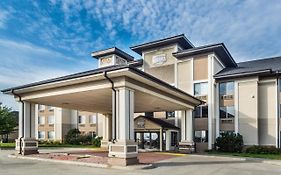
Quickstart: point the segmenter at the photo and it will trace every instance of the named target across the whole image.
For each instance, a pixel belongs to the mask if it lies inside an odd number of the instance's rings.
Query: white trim
[[[279,83],[278,77],[275,81],[276,93],[276,123],[275,121],[276,125],[276,148],[278,148],[279,142],[279,119],[278,121],[279,115],[278,116],[279,112],[279,88],[278,88],[280,81]]]
[[[209,79],[206,79],[202,80],[197,80],[193,81],[193,84],[198,83],[208,83],[209,81]]]
[[[213,92],[212,94],[213,89],[212,78],[213,78],[212,75],[213,70],[212,69],[212,63],[213,55],[208,55],[208,86],[209,84],[208,89],[208,98],[207,102],[208,106],[208,149],[211,150],[212,148],[212,144],[213,140],[212,135],[212,106],[213,108],[212,103],[212,96]]]
[[[194,95],[194,78],[193,80],[194,76],[194,59],[192,56],[190,62],[191,60],[191,77],[192,85],[191,90],[191,94]]]
[[[235,117],[234,127],[235,129],[235,133],[239,133],[239,83],[235,81],[234,84],[234,101]]]
[[[215,103],[215,109],[216,113],[215,111],[216,125],[215,125],[216,127],[216,138],[220,136],[220,102],[219,87],[219,83],[216,83],[216,90],[215,94],[216,98]]]

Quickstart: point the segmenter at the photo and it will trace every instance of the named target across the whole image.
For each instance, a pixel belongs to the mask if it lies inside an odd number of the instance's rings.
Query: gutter
[[[14,96],[18,97],[20,102],[22,103],[22,129],[21,127],[22,131],[22,136],[18,139],[20,139],[20,146],[19,144],[20,148],[20,153],[21,155],[23,151],[22,148],[22,140],[24,137],[24,103],[21,98],[21,96],[15,93],[13,88],[11,91],[11,92]]]
[[[114,83],[107,75],[107,71],[104,72],[104,77],[111,83],[112,87],[111,87],[114,97],[114,102],[113,107],[114,109],[112,113],[113,126],[113,128],[114,126],[112,135],[113,139],[112,142],[115,143],[116,139],[116,89],[114,87]]]

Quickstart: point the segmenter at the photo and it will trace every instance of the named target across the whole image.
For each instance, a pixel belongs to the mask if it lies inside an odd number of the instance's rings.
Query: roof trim
[[[246,76],[256,75],[265,74],[270,73],[268,74],[272,73],[272,70],[270,69],[265,69],[263,70],[256,71],[246,72],[242,72],[233,74],[219,75],[214,75],[213,77],[216,79],[231,78],[241,77]]]
[[[185,36],[184,34],[179,34],[181,35],[178,35],[170,37],[157,40],[156,40],[149,42],[133,46],[130,47],[131,49],[140,55],[142,54],[142,51],[165,45],[176,43],[178,43],[184,49],[191,48],[195,47]]]
[[[226,67],[235,67],[239,66],[237,64],[224,44],[225,43],[216,43],[218,44],[214,44],[206,45],[189,49],[178,51],[180,52],[173,53],[174,56],[179,59],[188,56],[192,56],[196,54],[200,54],[210,52],[215,52],[219,57],[223,57],[225,56],[228,57],[228,60],[222,60],[222,58],[218,58],[224,63]],[[223,53],[219,53],[219,52],[223,51]],[[222,55],[220,54],[224,54],[224,56],[220,56]]]
[[[99,59],[99,58],[113,54],[115,54],[127,60],[128,61],[133,61],[134,59],[134,57],[125,52],[120,49],[116,47],[111,47],[113,48],[103,49],[105,50],[93,51],[91,54],[91,56],[97,59]]]
[[[179,130],[180,128],[164,120],[152,117],[153,116],[145,116],[141,115],[137,117],[133,120],[135,121],[136,119],[143,118],[148,120],[158,125],[164,129],[174,129]]]
[[[92,70],[69,75],[61,77],[46,80],[28,84],[24,85],[1,90],[2,93],[7,94],[11,93],[11,91],[16,90],[20,90],[28,88],[31,88],[36,86],[43,85],[50,83],[53,83],[61,81],[69,80],[86,76],[94,75],[99,74],[105,72],[110,72],[123,69],[127,69],[132,72],[137,74],[163,86],[173,91],[176,91],[184,95],[188,96],[194,100],[198,101],[199,104],[203,104],[204,102],[189,94],[165,82],[155,77],[136,68],[131,65],[124,65],[116,66],[117,65],[113,66],[102,68]],[[194,103],[195,105],[196,107],[196,103]]]

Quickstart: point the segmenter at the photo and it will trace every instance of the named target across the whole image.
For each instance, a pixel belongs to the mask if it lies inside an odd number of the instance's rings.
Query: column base
[[[108,153],[109,158],[108,163],[111,165],[115,165],[124,166],[136,164],[138,163],[138,147],[136,142],[129,140],[125,141],[118,141],[115,143],[109,143],[109,155]]]
[[[108,164],[114,166],[122,166],[135,165],[139,163],[138,159],[137,157],[129,158],[119,158],[115,157],[117,158],[110,157],[108,160]]]
[[[101,140],[101,148],[108,149],[109,147],[109,145],[110,141],[106,140]]]
[[[195,151],[195,143],[192,141],[188,141],[184,140],[180,142],[179,143],[179,152],[184,153],[194,153]]]
[[[17,154],[26,155],[32,154],[36,154],[40,153],[38,151],[38,141],[34,138],[18,138],[20,139],[16,139],[16,147],[15,149]]]

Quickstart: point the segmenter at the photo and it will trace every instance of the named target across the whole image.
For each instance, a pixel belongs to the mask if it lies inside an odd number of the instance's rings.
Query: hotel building
[[[32,143],[29,149],[17,145],[17,149],[29,152],[36,151],[36,142],[33,138],[34,128],[33,124],[35,109],[35,104],[41,104],[58,107],[59,116],[69,115],[72,110],[87,111],[97,114],[97,134],[103,137],[102,145],[109,148],[109,163],[126,165],[136,162],[138,149],[147,146],[153,147],[153,139],[156,147],[162,150],[172,150],[177,145],[196,145],[196,149],[200,151],[213,148],[216,138],[223,132],[232,132],[239,133],[243,136],[245,145],[268,145],[280,147],[280,124],[280,83],[281,57],[261,59],[237,63],[223,43],[195,47],[183,34],[134,46],[130,48],[139,55],[142,59],[135,59],[127,53],[115,47],[104,50],[92,52],[91,56],[98,59],[98,69],[88,71],[48,80],[2,90],[3,93],[14,95],[16,100],[20,102],[20,128],[18,143],[28,144]],[[59,139],[65,131],[59,127],[58,134],[55,123],[52,131],[50,125],[44,132],[55,131],[54,137]],[[58,117],[67,128],[73,127],[72,117]],[[50,122],[46,118],[39,121]]]

